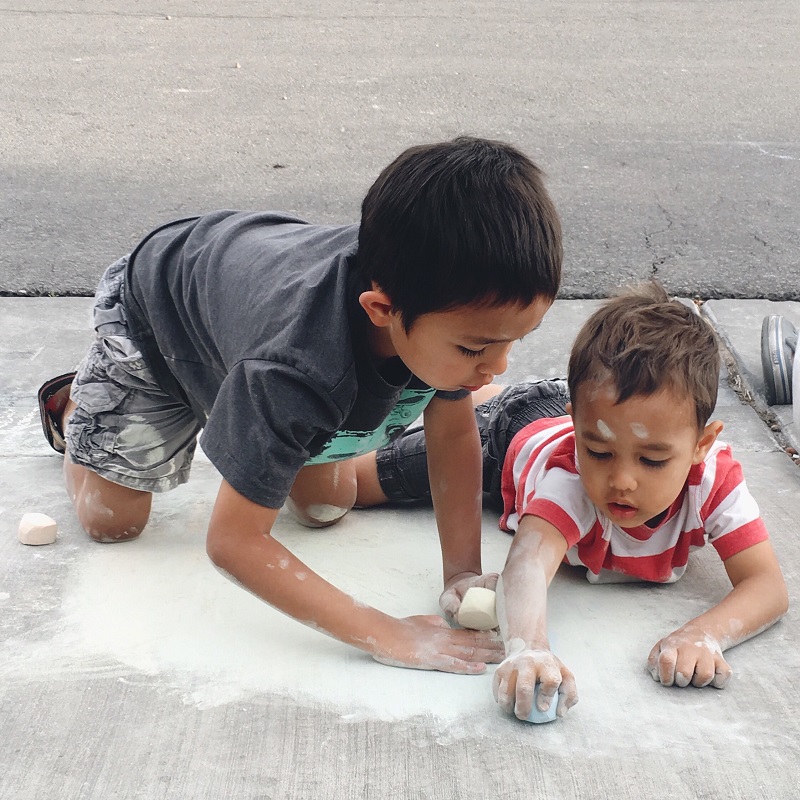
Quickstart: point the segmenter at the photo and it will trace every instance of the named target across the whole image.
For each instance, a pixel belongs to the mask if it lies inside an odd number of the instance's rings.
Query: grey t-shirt
[[[130,256],[124,298],[132,332],[164,389],[190,406],[204,427],[200,443],[211,461],[235,489],[256,503],[276,509],[284,503],[298,470],[306,463],[322,463],[374,450],[402,431],[421,411],[436,392],[419,380],[396,357],[376,368],[367,345],[367,318],[357,301],[362,288],[355,270],[358,226],[317,226],[283,214],[220,211],[167,224],[151,233]],[[467,393],[438,393],[451,399]]]

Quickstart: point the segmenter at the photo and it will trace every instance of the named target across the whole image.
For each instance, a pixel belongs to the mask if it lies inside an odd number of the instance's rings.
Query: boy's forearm
[[[547,593],[549,584],[559,565],[566,549],[566,542],[553,526],[531,517],[523,517],[511,547],[498,587],[497,598],[500,629],[508,652],[518,649],[549,649],[547,630]]]
[[[721,602],[702,614],[686,623],[682,628],[689,631],[698,630],[719,644],[721,652],[729,649],[764,631],[780,619],[787,610],[788,600],[782,578],[774,575],[762,574],[747,578],[738,583]]]
[[[551,650],[547,634],[547,593],[549,585],[566,551],[566,540],[554,526],[539,517],[522,516],[507,561],[497,586],[497,613],[505,648],[506,657],[494,674],[493,693],[501,707],[522,719],[531,719],[531,711],[545,712],[550,709],[557,694],[557,715],[562,716],[579,700],[574,675]]]
[[[430,616],[393,617],[356,601],[312,571],[270,535],[278,510],[263,508],[245,498],[223,481],[210,521],[207,540],[207,551],[214,564],[227,576],[276,608],[307,625],[363,650],[382,663],[400,666],[472,674],[483,672],[487,663],[500,657],[498,643],[484,632],[450,629],[442,618]]]
[[[538,563],[526,569],[520,569],[507,563],[497,584],[497,612],[500,631],[508,654],[522,649],[550,649],[547,634],[547,584],[544,571]]]
[[[262,508],[240,498],[227,484],[223,483],[210,522],[207,543],[209,557],[219,570],[251,592],[283,612],[312,627],[369,652],[374,652],[376,632],[388,631],[397,620],[375,609],[358,603],[351,597],[324,580],[270,535],[278,510]]]
[[[376,631],[390,628],[395,619],[371,607],[363,605],[322,578],[271,536],[240,535],[231,530],[208,552],[218,569],[246,589],[282,612],[315,629],[369,652],[375,652]]]
[[[700,631],[716,642],[723,651],[751,638],[772,625],[785,613],[788,607],[788,595],[781,570],[769,540],[764,540],[726,559],[724,564],[733,589],[720,603],[686,624],[682,629],[691,632]]]
[[[481,574],[482,457],[480,442],[472,411],[470,407],[470,425],[453,436],[439,428],[436,421],[430,422],[430,414],[426,419],[426,436],[428,467],[432,499],[441,544],[444,581],[445,585],[454,577],[463,573]]]
[[[444,584],[461,573],[481,574],[481,516],[482,510],[481,455],[479,440],[475,437],[464,437],[461,441],[451,442],[448,453],[441,454],[428,448],[429,470],[432,497],[441,546]]]

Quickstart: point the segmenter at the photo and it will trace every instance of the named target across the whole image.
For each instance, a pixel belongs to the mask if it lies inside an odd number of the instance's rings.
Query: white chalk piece
[[[496,613],[496,593],[492,590],[482,587],[472,587],[467,590],[457,613],[457,621],[462,627],[477,630],[490,630],[498,627],[498,621]]]
[[[45,545],[55,543],[57,534],[57,523],[53,519],[46,515],[41,513],[25,513],[22,518],[19,525],[18,536],[20,542],[27,545]]]
[[[554,721],[558,718],[556,714],[559,697],[558,691],[553,697],[550,707],[547,711],[540,711],[537,706],[540,685],[538,682],[535,687],[533,705],[531,712],[527,718],[527,721],[538,724]]]

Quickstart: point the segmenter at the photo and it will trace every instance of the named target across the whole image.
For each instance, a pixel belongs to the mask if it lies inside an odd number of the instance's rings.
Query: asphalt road
[[[90,294],[103,268],[153,227],[171,218],[221,207],[286,209],[319,223],[357,220],[360,198],[381,168],[408,145],[468,133],[505,139],[523,148],[545,169],[563,218],[566,246],[565,298],[605,296],[623,282],[655,274],[676,294],[706,297],[800,299],[800,17],[796,1],[756,2],[420,2],[209,2],[0,0],[0,294]]]

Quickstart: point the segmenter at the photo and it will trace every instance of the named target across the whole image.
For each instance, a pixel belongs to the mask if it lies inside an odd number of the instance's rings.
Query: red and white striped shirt
[[[574,430],[570,416],[538,420],[526,426],[513,439],[504,461],[502,483],[504,510],[499,526],[506,531],[516,531],[523,515],[535,515],[551,523],[562,533],[568,544],[565,563],[586,567],[588,581],[598,583],[638,580],[666,583],[677,581],[685,571],[690,551],[710,542],[723,560],[769,537],[755,501],[747,489],[740,463],[733,458],[729,445],[716,441],[702,463],[692,466],[683,489],[655,529],[644,525],[625,529],[614,524],[591,502],[582,485],[576,458]]]

